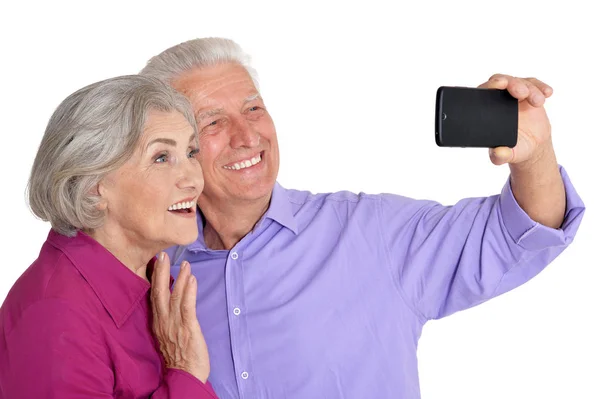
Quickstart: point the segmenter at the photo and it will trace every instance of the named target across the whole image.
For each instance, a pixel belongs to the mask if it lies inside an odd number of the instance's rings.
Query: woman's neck
[[[102,226],[103,227],[86,233],[104,247],[124,265],[134,273],[147,281],[146,268],[148,263],[155,255],[159,253],[161,249],[156,246],[152,248],[141,245],[139,241],[130,238],[124,232]]]

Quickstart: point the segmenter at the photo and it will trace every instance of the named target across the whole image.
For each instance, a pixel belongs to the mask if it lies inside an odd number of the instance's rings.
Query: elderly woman
[[[189,244],[197,238],[196,201],[203,188],[202,170],[195,156],[198,151],[196,124],[188,103],[183,97],[157,81],[142,76],[125,76],[98,82],[76,92],[61,103],[50,120],[34,163],[29,183],[29,201],[33,213],[53,226],[36,260],[15,283],[0,309],[0,399],[87,398],[217,398],[207,380],[209,373],[208,351],[195,314],[196,282],[186,263],[174,285],[169,273],[169,261],[162,251],[170,246]]]

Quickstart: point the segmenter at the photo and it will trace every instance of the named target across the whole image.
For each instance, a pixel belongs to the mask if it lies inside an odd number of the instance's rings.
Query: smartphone
[[[491,148],[504,146],[513,148],[517,144],[518,126],[518,101],[506,90],[483,88],[476,88],[443,86],[438,88],[436,98],[435,123],[435,137],[437,145],[441,147],[472,147]]]

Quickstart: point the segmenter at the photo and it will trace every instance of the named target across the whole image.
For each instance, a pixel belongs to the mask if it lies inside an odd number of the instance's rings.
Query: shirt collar
[[[272,194],[270,205],[264,217],[266,219],[271,219],[290,230],[296,235],[298,232],[298,226],[293,211],[292,205],[287,194],[287,190],[276,181]]]
[[[151,287],[149,282],[139,277],[123,264],[103,246],[83,232],[78,232],[75,237],[67,237],[51,230],[48,237],[48,241],[65,254],[85,279],[101,302],[118,328],[121,327],[139,304]],[[148,266],[153,266],[153,259]]]

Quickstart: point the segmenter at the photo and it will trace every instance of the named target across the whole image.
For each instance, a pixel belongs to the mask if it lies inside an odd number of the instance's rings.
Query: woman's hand
[[[197,281],[190,271],[190,266],[188,262],[182,262],[180,273],[175,283],[172,294],[170,290],[170,264],[168,255],[162,252],[155,264],[151,284],[151,296],[153,315],[153,332],[159,343],[160,350],[165,360],[167,368],[174,368],[186,371],[205,383],[209,377],[210,367],[208,351],[196,314]]]

